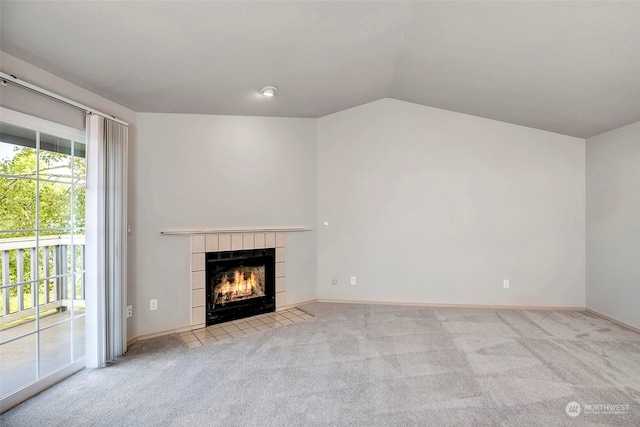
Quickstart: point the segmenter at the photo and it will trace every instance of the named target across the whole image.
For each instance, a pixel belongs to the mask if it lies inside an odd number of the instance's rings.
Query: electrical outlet
[[[150,302],[150,311],[154,311],[158,309],[158,306],[157,299],[151,299]]]
[[[133,314],[133,309],[132,305],[128,305],[127,307],[126,318],[131,318]]]
[[[331,279],[331,285],[336,286],[338,283],[337,277],[336,276],[332,276]]]
[[[350,280],[350,284],[352,285],[356,285],[356,277],[354,276],[352,276]]]
[[[510,281],[508,279],[504,279],[506,280],[503,280],[503,287],[506,289],[510,287]]]

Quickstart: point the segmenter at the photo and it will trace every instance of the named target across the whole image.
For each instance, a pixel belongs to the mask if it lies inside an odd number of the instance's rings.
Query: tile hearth
[[[276,312],[268,313],[214,325],[201,329],[180,333],[179,335],[185,345],[189,348],[193,348],[211,344],[221,341],[275,328],[286,325],[301,322],[314,317],[299,309],[295,308]]]

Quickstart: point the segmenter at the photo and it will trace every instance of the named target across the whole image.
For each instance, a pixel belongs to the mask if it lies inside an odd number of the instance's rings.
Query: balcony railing
[[[40,236],[36,242],[36,237],[24,237],[0,239],[1,284],[0,289],[0,328],[5,328],[29,319],[39,310],[40,314],[63,311],[69,308],[83,309],[85,304],[85,238],[81,235]]]

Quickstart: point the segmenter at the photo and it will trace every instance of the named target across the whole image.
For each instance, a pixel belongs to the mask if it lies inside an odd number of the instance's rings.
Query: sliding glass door
[[[85,248],[84,244],[86,176],[85,135],[84,130],[77,130],[8,110],[2,109],[0,128],[0,358],[0,399],[34,385],[52,375],[70,367],[82,368],[85,352]]]

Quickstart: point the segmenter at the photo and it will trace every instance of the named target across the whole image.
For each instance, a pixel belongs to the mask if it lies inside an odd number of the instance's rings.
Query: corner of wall
[[[640,312],[637,305],[640,297],[640,206],[640,121],[593,137],[586,140],[586,275],[585,297],[587,308],[636,328],[640,328]]]

